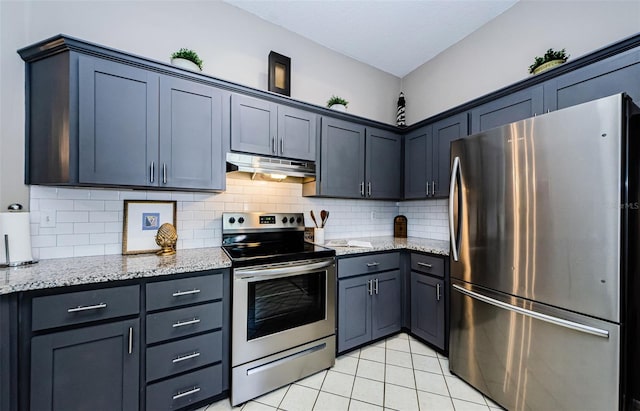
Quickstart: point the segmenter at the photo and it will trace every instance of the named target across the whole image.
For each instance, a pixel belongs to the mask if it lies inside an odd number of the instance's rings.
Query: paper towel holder
[[[2,240],[0,240],[4,242],[5,250],[5,263],[0,263],[0,267],[4,268],[9,267],[15,267],[34,264],[38,262],[38,260],[33,259],[25,261],[15,262],[11,262],[10,253],[9,238],[9,234],[4,234]],[[24,207],[18,203],[12,203],[6,208],[11,212],[21,211]]]

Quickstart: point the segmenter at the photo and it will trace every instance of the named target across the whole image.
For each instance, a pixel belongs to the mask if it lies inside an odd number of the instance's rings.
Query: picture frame
[[[157,252],[161,248],[155,243],[155,238],[159,227],[165,223],[171,223],[176,229],[177,201],[141,200],[124,200],[122,250],[122,255],[140,254]]]
[[[268,90],[277,93],[288,96],[291,96],[291,59],[288,57],[275,52],[271,51],[268,58]]]

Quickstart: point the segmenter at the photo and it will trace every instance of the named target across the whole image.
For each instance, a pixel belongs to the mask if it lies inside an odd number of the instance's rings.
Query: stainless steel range
[[[223,248],[232,260],[233,279],[232,338],[231,364],[232,368],[231,401],[233,406],[332,366],[335,361],[335,250],[304,242],[304,219],[302,213],[223,213]]]

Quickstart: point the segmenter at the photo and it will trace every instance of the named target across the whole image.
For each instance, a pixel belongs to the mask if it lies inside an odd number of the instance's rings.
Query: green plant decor
[[[334,105],[339,105],[337,104],[344,105],[346,108],[348,105],[348,101],[340,97],[339,97],[332,95],[332,96],[327,102],[327,107],[330,107]]]
[[[558,51],[555,51],[551,48],[546,51],[543,57],[536,56],[534,60],[534,64],[529,67],[529,73],[533,74],[536,68],[550,61],[557,60],[562,60],[564,64],[571,55],[566,54],[566,50],[564,48]]]
[[[198,66],[201,71],[202,69],[203,61],[199,57],[195,51],[186,48],[182,48],[171,55],[172,59],[176,58],[180,58],[188,60],[192,62]]]

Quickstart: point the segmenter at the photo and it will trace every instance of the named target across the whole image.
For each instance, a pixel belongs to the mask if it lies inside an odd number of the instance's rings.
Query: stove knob
[[[230,217],[228,221],[230,221],[228,222],[232,224],[236,221],[234,217]]]
[[[282,221],[283,225],[285,222],[286,224],[288,220],[287,217],[283,217]]]
[[[289,220],[290,223],[294,223],[295,220],[294,217],[290,217]]]
[[[243,217],[239,217],[238,219],[238,223],[242,224],[245,221]]]
[[[296,220],[296,221],[298,224],[302,222],[302,218],[300,217],[299,216]]]

